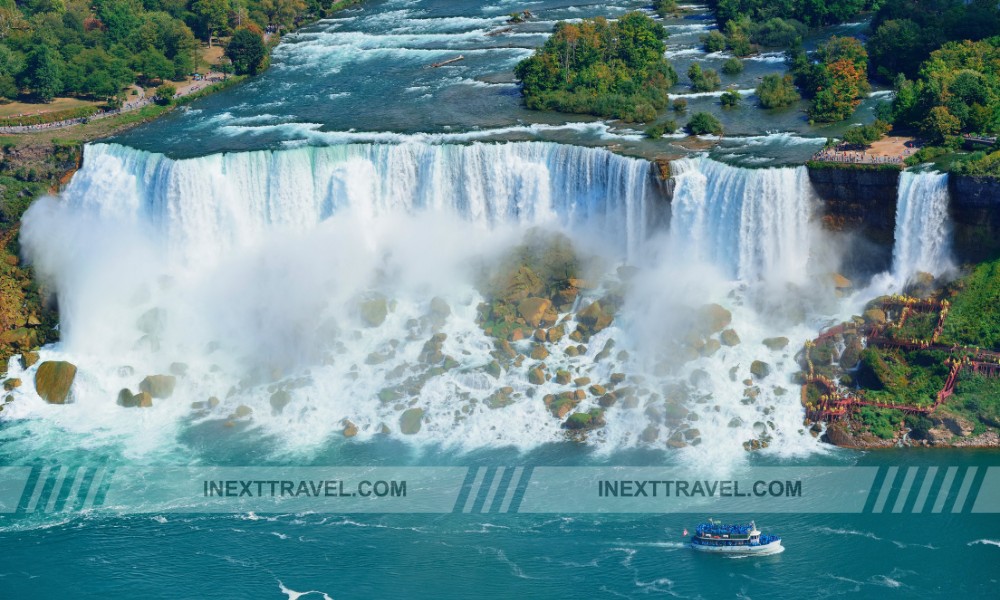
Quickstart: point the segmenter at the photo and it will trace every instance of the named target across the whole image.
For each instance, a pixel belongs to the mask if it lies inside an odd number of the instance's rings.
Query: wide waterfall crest
[[[933,172],[916,173],[905,170],[900,176],[897,201],[895,232],[895,241],[893,251],[893,277],[900,283],[904,283],[911,277],[920,272],[939,275],[952,267],[951,250],[951,226],[949,212],[948,174]]]
[[[804,281],[809,257],[810,237],[809,221],[816,201],[805,167],[750,169],[734,167],[703,157],[672,161],[671,167],[675,183],[670,232],[674,246],[682,259],[711,262],[733,278],[746,281],[778,278],[788,281]]]
[[[246,247],[271,229],[307,230],[342,209],[370,218],[419,210],[449,211],[478,227],[489,228],[503,223],[525,225],[555,223],[567,226],[588,225],[611,237],[610,241],[630,255],[646,237],[651,195],[655,193],[649,161],[622,157],[602,149],[533,142],[497,144],[443,145],[417,144],[359,144],[222,154],[179,160],[114,144],[88,145],[84,165],[65,192],[69,205],[124,222],[145,222],[161,235],[170,254],[201,262],[228,248]]]

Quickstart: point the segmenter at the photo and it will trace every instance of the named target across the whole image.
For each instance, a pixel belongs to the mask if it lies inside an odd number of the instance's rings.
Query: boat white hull
[[[701,552],[732,555],[741,555],[745,556],[752,555],[757,556],[775,554],[785,551],[780,540],[765,545],[749,546],[714,546],[691,543],[692,548]]]

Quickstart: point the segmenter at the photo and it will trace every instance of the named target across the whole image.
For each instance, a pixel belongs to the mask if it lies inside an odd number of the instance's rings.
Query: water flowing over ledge
[[[893,254],[893,276],[901,283],[920,272],[938,275],[951,268],[951,226],[949,214],[949,204],[948,175],[944,173],[915,173],[904,171],[900,176],[896,216],[895,239]]]
[[[597,392],[585,394],[576,411],[602,410],[608,423],[588,440],[606,449],[673,446],[696,464],[730,464],[741,460],[748,439],[764,439],[780,455],[812,452],[817,442],[802,429],[802,406],[790,387],[795,350],[824,323],[853,307],[834,293],[829,275],[839,257],[814,218],[818,203],[804,167],[744,169],[701,158],[673,161],[671,186],[657,180],[653,164],[603,150],[539,142],[460,145],[363,144],[226,154],[179,160],[116,145],[93,145],[62,198],[42,200],[26,215],[22,243],[37,269],[59,296],[62,342],[43,351],[42,360],[69,359],[80,367],[71,405],[47,406],[34,392],[32,369],[17,374],[27,382],[5,416],[49,422],[34,445],[56,444],[68,432],[98,445],[123,443],[125,453],[140,455],[186,447],[192,436],[217,437],[226,418],[253,429],[278,452],[312,452],[339,438],[347,418],[361,439],[402,434],[402,413],[420,409],[422,426],[404,439],[465,449],[504,446],[526,449],[565,438],[565,429],[541,397],[566,392],[567,383],[528,381],[539,364],[597,384],[618,373],[640,380],[637,401],[600,404]],[[582,307],[603,297],[622,297],[613,324],[584,344],[565,338],[547,345],[547,356],[492,367],[497,349],[479,317],[483,266],[515,249],[526,230],[559,231],[608,267],[559,319],[572,331]],[[156,400],[152,409],[119,408],[113,399],[147,375],[178,371],[177,399]],[[731,314],[730,334],[716,331],[686,339],[692,315],[714,301]],[[440,351],[454,362],[449,370],[429,372],[419,359],[439,332]],[[366,325],[357,307],[374,293],[383,298],[383,322]],[[432,319],[433,296],[450,308],[445,321]],[[534,354],[534,341],[513,343],[523,360]],[[613,268],[624,261],[639,268],[628,280]],[[407,376],[420,382],[402,398],[395,395]],[[769,375],[752,374],[753,363],[766,362]],[[498,392],[514,402],[494,406]]]
[[[500,144],[442,145],[418,144],[359,144],[222,154],[180,161],[119,145],[96,144],[87,147],[84,167],[73,179],[64,195],[70,206],[125,223],[147,223],[159,231],[172,254],[199,261],[216,255],[222,248],[245,246],[267,229],[306,230],[339,211],[349,209],[368,218],[425,210],[450,212],[478,227],[487,229],[501,224],[587,226],[600,230],[627,255],[635,251],[647,235],[657,192],[649,161],[626,158],[601,149],[547,143],[521,142]]]

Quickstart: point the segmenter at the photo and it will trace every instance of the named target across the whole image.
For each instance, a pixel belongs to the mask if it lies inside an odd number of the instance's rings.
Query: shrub
[[[162,84],[156,90],[154,96],[156,103],[162,105],[168,105],[172,103],[177,90],[172,84]]]
[[[702,135],[709,134],[720,135],[724,132],[721,122],[715,116],[710,113],[704,112],[700,112],[695,114],[687,124],[687,128],[690,133],[694,135]]]
[[[735,75],[741,73],[744,69],[744,63],[739,59],[734,57],[726,60],[723,64],[721,69],[724,74],[729,75]]]
[[[701,38],[705,51],[711,53],[724,51],[727,45],[726,38],[722,33],[716,30],[713,30]]]
[[[677,123],[673,120],[669,120],[652,125],[646,129],[646,135],[652,139],[659,139],[665,134],[673,134],[677,129]]]
[[[758,86],[756,92],[759,102],[764,108],[776,108],[790,106],[799,100],[800,96],[794,85],[792,75],[770,74],[764,77]]]
[[[689,69],[687,74],[692,84],[692,89],[697,92],[711,91],[717,89],[721,84],[721,79],[716,71],[712,69],[702,69],[698,63],[693,63]]]
[[[739,92],[734,89],[728,89],[720,96],[720,100],[723,106],[729,108],[737,106],[742,99],[742,97]]]
[[[676,112],[682,112],[686,111],[687,107],[687,100],[683,98],[678,98],[673,101],[672,105],[672,109]]]

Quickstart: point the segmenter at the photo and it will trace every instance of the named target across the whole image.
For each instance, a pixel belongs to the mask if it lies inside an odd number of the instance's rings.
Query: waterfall
[[[769,278],[779,278],[789,281],[800,281],[804,278],[809,255],[809,221],[815,200],[805,167],[750,169],[733,167],[703,157],[673,161],[670,166],[676,183],[672,205],[671,236],[678,253],[685,261],[706,261],[717,266],[734,279],[753,281]]]
[[[905,171],[901,174],[898,189],[893,256],[893,277],[902,284],[919,271],[939,275],[951,266],[951,228],[949,214],[949,196],[947,184],[947,174],[935,172],[916,173]]]
[[[762,388],[757,403],[738,403],[753,360],[767,361],[777,382],[797,365],[761,342],[772,334],[770,315],[797,304],[809,286],[762,286],[744,294],[743,282],[803,283],[810,253],[812,194],[804,168],[740,169],[702,158],[674,161],[671,235],[648,237],[663,199],[648,161],[617,156],[605,150],[535,142],[468,145],[362,144],[211,155],[181,160],[111,144],[88,145],[84,165],[60,198],[45,198],[31,206],[23,221],[21,244],[47,289],[58,293],[61,341],[43,350],[42,360],[67,359],[80,368],[72,404],[55,412],[32,390],[30,368],[13,414],[51,419],[56,427],[87,435],[95,431],[149,453],[182,439],[192,419],[208,428],[228,419],[250,422],[283,449],[321,449],[348,418],[369,439],[386,430],[402,436],[402,414],[420,408],[422,425],[414,440],[468,448],[490,445],[526,448],[566,438],[544,397],[571,390],[581,411],[607,409],[607,426],[589,438],[616,448],[665,441],[693,423],[670,422],[625,401],[605,408],[595,390],[581,398],[555,376],[540,384],[531,381],[539,359],[506,361],[499,372],[496,341],[484,329],[482,278],[521,247],[526,229],[541,224],[562,227],[581,255],[577,308],[558,316],[568,332],[584,302],[622,296],[613,323],[583,346],[570,334],[547,340],[544,368],[602,384],[623,372],[649,381],[641,397],[667,411],[668,400],[653,390],[676,389],[669,405],[715,397],[719,406],[692,419],[707,442],[689,450],[708,462],[745,456],[742,444],[767,422],[774,431],[772,447],[797,452],[814,441],[800,434],[801,408],[798,398]],[[696,308],[715,301],[728,309],[742,343],[717,347],[713,353],[679,354],[675,341]],[[177,373],[176,401],[157,401],[141,422],[115,403],[122,389],[134,390],[148,375]],[[780,330],[795,346],[814,332],[789,321]],[[431,343],[438,343],[447,368],[432,367],[424,358]],[[528,340],[512,341],[520,354],[534,353]],[[635,270],[617,268],[623,258],[634,257]],[[557,235],[544,226],[538,235]]]
[[[647,211],[653,208],[652,196],[657,193],[648,161],[622,157],[602,149],[546,143],[519,143],[455,145],[405,144],[396,145],[360,144],[221,154],[182,160],[112,144],[88,145],[83,168],[74,177],[64,195],[70,207],[117,222],[148,225],[162,240],[169,254],[203,262],[228,249],[249,245],[271,229],[307,230],[339,211],[350,210],[371,219],[390,214],[446,210],[478,227],[491,228],[501,223],[581,225],[597,229],[629,256],[647,236]]]

